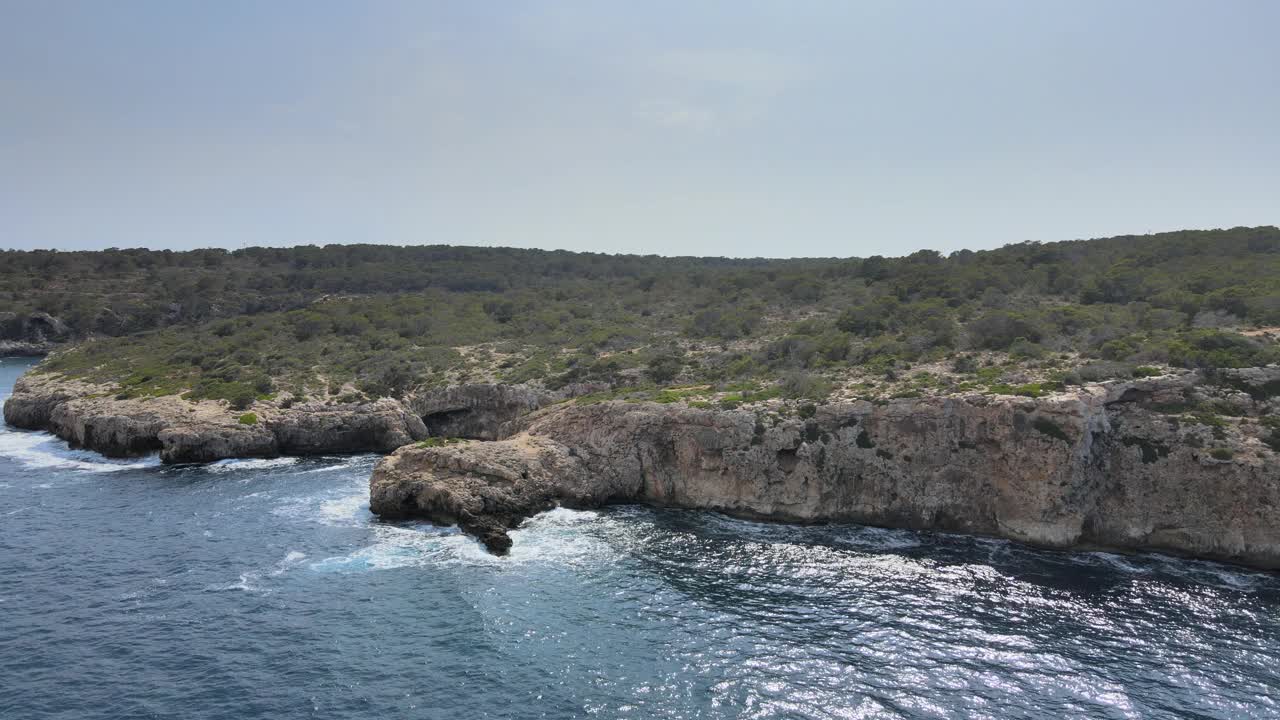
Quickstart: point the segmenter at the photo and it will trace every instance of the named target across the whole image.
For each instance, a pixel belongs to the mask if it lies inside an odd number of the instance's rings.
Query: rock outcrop
[[[46,374],[29,374],[19,379],[4,407],[4,421],[16,427],[47,430],[77,445],[117,458],[157,451],[165,463],[207,462],[227,458],[357,452],[387,452],[428,436],[423,421],[395,400],[345,404],[299,403],[286,408],[270,404],[254,406],[252,422],[241,422],[242,413],[230,410],[224,403],[208,401],[193,403],[174,396],[143,399],[117,399],[111,396],[110,389]]]
[[[46,313],[38,312],[22,315],[11,312],[0,313],[0,356],[25,355],[43,355],[70,339],[74,333],[59,319]]]
[[[428,391],[413,396],[408,403],[413,412],[421,417],[431,436],[496,440],[511,422],[524,415],[562,399],[561,395],[521,385],[469,384]]]
[[[980,395],[896,400],[880,405],[864,402],[823,406],[809,419],[648,403],[561,404],[522,418],[507,439],[432,447],[406,446],[382,461],[371,476],[371,510],[386,518],[424,517],[438,523],[457,524],[500,553],[511,543],[505,530],[550,506],[592,507],[615,502],[643,502],[661,506],[707,509],[750,518],[803,522],[848,521],[882,526],[936,529],[997,536],[1044,546],[1153,549],[1280,569],[1280,458],[1262,441],[1265,427],[1249,422],[1206,424],[1161,410],[1185,400],[1195,383],[1187,376],[1093,386],[1040,399]]]
[[[226,458],[369,451],[390,452],[370,479],[371,510],[386,518],[418,517],[460,526],[500,554],[510,546],[507,531],[532,514],[557,505],[583,508],[627,502],[713,510],[744,517],[795,522],[846,522],[986,534],[1045,546],[1153,549],[1280,569],[1280,408],[1280,367],[1223,371],[1209,383],[1192,374],[1092,385],[1041,398],[972,395],[826,404],[804,419],[779,407],[750,410],[699,409],[675,403],[557,402],[561,396],[522,387],[478,385],[435,391],[405,401],[257,403],[248,418],[217,401],[190,402],[176,396],[126,400],[108,388],[36,371],[20,378],[4,408],[5,421],[19,427],[49,430],[74,444],[117,457],[157,451],[167,463],[204,462]],[[431,436],[480,440],[418,442]]]

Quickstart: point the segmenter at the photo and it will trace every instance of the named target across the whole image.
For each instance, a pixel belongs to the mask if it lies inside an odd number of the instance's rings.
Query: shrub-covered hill
[[[903,258],[760,260],[618,256],[494,248],[343,246],[192,251],[0,252],[0,313],[49,312],[88,340],[47,360],[44,369],[112,384],[124,396],[189,393],[192,398],[224,398],[243,408],[258,399],[308,395],[398,395],[417,387],[473,381],[539,382],[553,387],[585,382],[640,390],[661,399],[713,397],[728,404],[776,393],[817,398],[832,392],[877,397],[978,389],[1036,394],[1058,385],[1111,375],[1155,372],[1157,367],[1240,367],[1277,362],[1280,352],[1266,329],[1280,325],[1280,229],[1266,227],[1012,245],[992,251],[918,252]]]

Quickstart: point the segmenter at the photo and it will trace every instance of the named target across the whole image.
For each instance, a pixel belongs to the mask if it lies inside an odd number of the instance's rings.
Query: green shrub
[[[1216,447],[1211,449],[1209,454],[1213,459],[1221,461],[1230,461],[1233,457],[1233,453],[1230,449],[1221,447]]]
[[[258,422],[258,418],[255,413],[249,412],[251,413],[245,413],[239,416],[238,422],[243,425],[256,425]]]
[[[823,400],[829,395],[832,389],[831,383],[824,378],[806,373],[800,372],[795,372],[785,375],[780,385],[781,393],[784,397],[796,399]]]
[[[646,374],[654,383],[661,384],[674,380],[679,374],[684,365],[684,361],[680,358],[672,355],[663,355],[650,360],[646,369]]]
[[[1012,394],[1016,395],[1037,398],[1045,394],[1045,390],[1040,383],[1029,383],[1012,388]]]

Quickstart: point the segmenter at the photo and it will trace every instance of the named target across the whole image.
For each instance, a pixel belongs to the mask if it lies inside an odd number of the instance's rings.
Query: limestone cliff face
[[[385,517],[421,517],[463,527],[500,553],[511,543],[506,531],[531,514],[559,504],[585,508],[623,501],[715,510],[746,517],[799,522],[841,521],[986,534],[1054,547],[1092,546],[1157,549],[1280,569],[1280,432],[1261,420],[1280,414],[1280,367],[1221,372],[1210,389],[1194,374],[1094,385],[1039,399],[976,395],[829,404],[808,419],[770,411],[697,409],[675,404],[557,402],[561,397],[529,388],[483,385],[446,389],[401,401],[337,404],[254,405],[257,422],[244,424],[221,402],[192,403],[176,397],[120,400],[107,388],[36,372],[20,378],[3,410],[6,422],[19,427],[48,430],[77,445],[118,457],[156,451],[166,463],[203,462],[226,458],[400,449],[380,463],[370,480],[371,510]],[[429,436],[486,438],[429,447],[411,445]],[[1212,405],[1231,418],[1202,417],[1185,409]]]
[[[45,374],[28,375],[20,378],[4,408],[5,421],[17,427],[48,430],[73,444],[113,456],[127,456],[157,451],[165,463],[207,462],[226,458],[372,451],[388,452],[428,435],[421,420],[396,400],[385,399],[369,403],[336,404],[303,403],[287,408],[254,406],[255,423],[239,423],[240,414],[217,402],[190,403],[177,397],[119,400],[110,396],[109,389]]]
[[[495,440],[502,434],[504,427],[523,415],[562,399],[561,395],[520,385],[469,384],[422,392],[409,399],[408,404],[414,413],[423,419],[429,433],[433,436]]]
[[[850,521],[884,526],[940,529],[998,536],[1050,547],[1092,546],[1158,549],[1272,568],[1280,567],[1280,467],[1276,454],[1259,441],[1260,428],[1244,423],[1227,429],[1183,422],[1151,408],[1185,398],[1188,380],[1171,378],[1097,386],[1043,399],[977,396],[894,400],[882,406],[864,402],[823,406],[812,419],[766,417],[751,412],[702,410],[673,405],[614,403],[554,406],[523,418],[506,441],[403,448],[383,461],[371,477],[371,510],[385,517],[417,516],[464,527],[500,553],[510,543],[503,530],[557,502],[579,508],[624,501],[716,510],[740,516],[803,522]]]

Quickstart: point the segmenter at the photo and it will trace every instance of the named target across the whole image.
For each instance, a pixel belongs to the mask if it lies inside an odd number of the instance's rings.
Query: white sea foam
[[[1179,558],[1153,553],[1150,558],[1156,561],[1161,572],[1201,584],[1234,591],[1253,592],[1265,587],[1275,587],[1275,576],[1264,571],[1257,571],[1210,561],[1185,558]]]
[[[326,473],[355,470],[363,470],[372,467],[378,456],[364,455],[356,455],[344,457],[323,457],[318,459],[329,463],[320,467],[310,468],[300,472],[309,474],[318,473]]]
[[[1139,566],[1125,559],[1123,556],[1112,553],[1104,552],[1091,552],[1080,557],[1084,558],[1090,558],[1113,569],[1126,574],[1148,574],[1152,571],[1148,568]]]
[[[154,455],[138,459],[122,460],[109,459],[91,451],[70,449],[67,443],[48,433],[40,432],[0,431],[0,456],[13,460],[30,469],[67,469],[91,472],[114,472],[159,466],[159,457]]]
[[[324,573],[352,573],[457,563],[469,560],[473,562],[484,562],[488,557],[475,541],[463,535],[455,528],[442,528],[431,526],[404,526],[380,525],[373,528],[375,542],[346,555],[329,557],[309,565],[313,571]]]
[[[861,548],[887,551],[913,548],[921,546],[921,542],[919,534],[913,531],[865,526],[861,526],[840,534],[836,536],[841,542]]]
[[[353,483],[349,486],[336,488],[318,494],[299,497],[289,497],[271,511],[274,515],[304,522],[311,522],[333,526],[359,526],[368,524],[374,517],[368,510],[369,500],[367,485],[362,481]]]
[[[367,491],[320,502],[319,512],[322,519],[330,524],[364,524],[373,518],[372,514],[369,510],[369,499]]]
[[[266,459],[231,459],[221,460],[210,464],[206,468],[209,472],[220,473],[238,471],[247,471],[290,466],[299,462],[297,457],[281,457]]]
[[[217,591],[236,591],[270,593],[272,589],[265,584],[265,578],[279,577],[306,559],[306,555],[298,551],[290,551],[273,566],[265,570],[251,571],[239,573],[237,581],[221,585],[210,586],[206,590]]]
[[[455,529],[424,524],[402,525],[375,525],[371,527],[376,542],[345,555],[331,557],[309,564],[312,571],[328,573],[351,573],[446,565],[482,565],[502,569],[529,563],[547,563],[571,565],[616,559],[616,551],[597,534],[586,531],[588,524],[607,521],[597,513],[556,509],[533,518],[512,533],[513,545],[508,556],[499,558],[487,552],[479,542]]]

